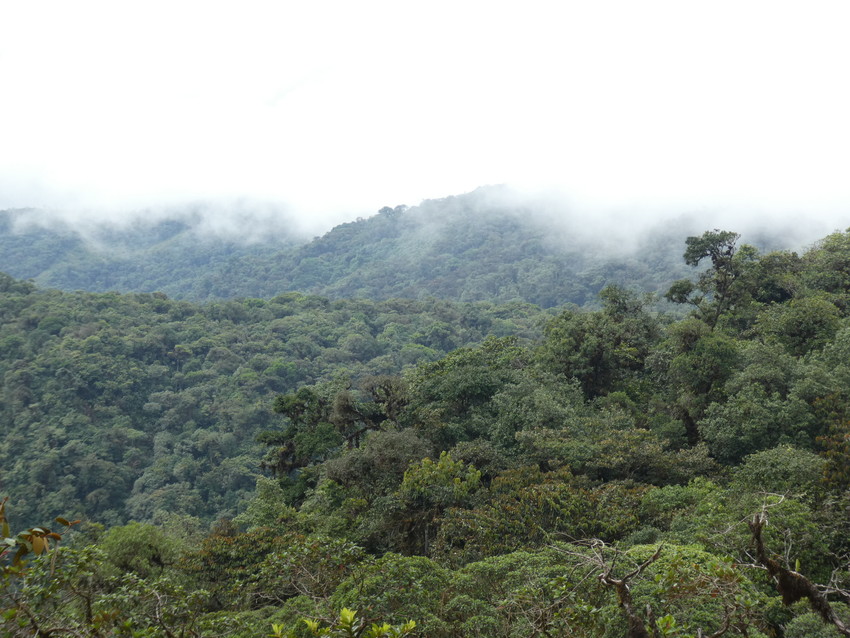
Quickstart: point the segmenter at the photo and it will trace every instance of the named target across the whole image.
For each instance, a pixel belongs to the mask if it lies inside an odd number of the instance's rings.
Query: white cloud
[[[558,188],[587,210],[727,208],[838,217],[848,210],[850,88],[844,79],[850,44],[843,32],[850,10],[843,2],[786,3],[778,2],[535,2],[522,4],[495,2],[154,2],[150,3],[80,2],[7,3],[0,10],[0,207],[33,205],[116,214],[143,206],[244,197],[281,203],[313,223],[326,225],[392,205],[468,191],[487,183],[511,183],[530,190]]]

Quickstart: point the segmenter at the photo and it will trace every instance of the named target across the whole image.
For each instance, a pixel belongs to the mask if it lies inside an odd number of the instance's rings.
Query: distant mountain
[[[205,231],[203,217],[184,213],[167,220],[139,221],[127,227],[74,228],[67,223],[38,224],[38,210],[0,211],[0,270],[18,278],[31,279],[43,286],[69,290],[140,292],[163,292],[174,298],[198,301],[244,297],[268,298],[291,290],[337,298],[440,298],[465,301],[525,301],[548,307],[569,303],[583,305],[595,302],[598,291],[609,282],[649,291],[664,290],[670,281],[687,273],[681,257],[686,236],[706,230],[693,220],[668,223],[625,241],[623,228],[590,230],[584,221],[561,212],[543,210],[513,197],[505,188],[485,187],[465,195],[426,201],[415,207],[384,208],[372,217],[338,226],[310,242],[271,228],[261,240],[251,242]]]
[[[99,225],[78,228],[63,220],[46,221],[41,211],[29,210],[0,211],[0,270],[19,278],[32,279],[43,286],[67,290],[142,292],[161,291],[178,298],[199,298],[190,292],[195,281],[205,273],[219,270],[231,258],[244,259],[263,251],[278,251],[296,244],[295,239],[278,237],[274,246],[229,239],[204,231],[201,216],[177,212],[174,218],[149,221],[139,220],[128,226]]]

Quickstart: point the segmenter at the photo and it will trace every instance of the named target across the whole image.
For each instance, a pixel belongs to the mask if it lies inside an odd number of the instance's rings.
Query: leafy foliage
[[[237,297],[271,297],[293,290],[332,298],[409,299],[437,298],[466,301],[525,302],[547,307],[593,304],[600,289],[610,282],[657,291],[685,272],[672,249],[689,230],[677,226],[656,228],[635,246],[603,251],[582,230],[580,220],[565,215],[554,229],[550,215],[532,210],[501,187],[487,187],[464,195],[422,202],[419,206],[384,207],[371,217],[340,225],[311,241],[296,235],[290,222],[246,219],[227,232],[216,232],[213,219],[204,217],[203,211],[174,211],[171,219],[141,221],[130,227],[75,228],[60,222],[39,224],[49,213],[34,210],[0,211],[0,270],[19,278],[32,278],[41,285],[68,290],[143,292],[161,291],[172,297],[195,301],[227,300]],[[435,326],[433,340],[438,341],[445,326]]]
[[[235,515],[251,495],[259,472],[257,434],[280,429],[281,418],[272,410],[274,394],[316,394],[315,384],[327,384],[321,415],[305,414],[290,425],[300,449],[276,457],[282,471],[326,457],[346,440],[353,444],[365,432],[398,415],[404,403],[403,388],[395,386],[396,375],[408,365],[438,358],[442,351],[413,343],[436,323],[447,325],[444,340],[448,345],[481,342],[492,330],[518,333],[528,338],[540,333],[537,324],[545,315],[537,310],[511,320],[499,306],[404,301],[372,302],[335,302],[293,293],[266,300],[252,299],[200,306],[171,300],[161,294],[71,293],[35,289],[32,285],[5,277],[0,286],[0,377],[4,381],[0,414],[0,466],[4,467],[3,490],[13,496],[22,519],[48,519],[58,511],[115,525],[131,520],[160,521],[172,510],[209,520]],[[373,341],[374,349],[364,351],[350,344],[355,336]]]
[[[3,503],[3,631],[10,635],[129,636],[328,636],[600,636],[604,637],[826,635],[800,603],[805,599],[840,632],[850,581],[847,558],[850,367],[849,288],[842,279],[850,250],[845,234],[833,234],[804,255],[760,254],[726,230],[689,238],[684,261],[697,269],[694,281],[676,283],[669,296],[694,308],[690,316],[667,317],[651,299],[616,286],[603,288],[599,309],[544,312],[522,304],[338,301],[295,293],[199,306],[153,294],[61,293],[0,277],[0,322],[4,485],[27,521],[58,511],[99,521],[101,526],[58,519],[60,532],[36,525],[13,536]],[[317,253],[308,268],[346,270],[328,255]],[[384,211],[379,222],[385,230],[401,223],[405,211]]]

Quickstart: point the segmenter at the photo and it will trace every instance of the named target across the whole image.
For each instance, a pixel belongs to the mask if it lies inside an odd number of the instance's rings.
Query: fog
[[[540,203],[554,224],[568,217],[587,232],[629,238],[661,220],[696,216],[709,227],[793,229],[792,238],[800,244],[849,225],[850,87],[844,79],[850,44],[844,33],[850,9],[844,2],[785,3],[581,2],[552,3],[434,2],[242,2],[237,4],[155,1],[134,5],[83,0],[74,3],[4,3],[0,15],[0,208],[36,207],[46,222],[58,217],[78,226],[156,218],[177,210],[202,209],[204,223],[213,234],[259,237],[285,227],[309,236],[389,206],[464,193],[486,184],[508,184],[518,196]]]

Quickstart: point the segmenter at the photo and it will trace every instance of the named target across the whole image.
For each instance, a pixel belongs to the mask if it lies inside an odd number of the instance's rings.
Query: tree
[[[734,464],[749,454],[774,447],[780,443],[789,443],[806,447],[812,447],[817,432],[814,428],[817,424],[808,405],[794,396],[783,400],[778,394],[768,394],[761,385],[752,384],[743,388],[727,399],[724,403],[716,402],[709,405],[698,425],[700,436],[707,443],[714,458],[723,463]]]
[[[761,314],[757,322],[757,329],[768,340],[775,340],[784,346],[792,355],[799,357],[815,349],[821,348],[829,343],[834,337],[841,325],[839,309],[823,294],[796,298],[786,303],[774,306]]]
[[[491,556],[526,549],[537,548],[558,539],[576,539],[600,536],[612,541],[621,538],[638,527],[637,506],[646,487],[627,483],[609,483],[595,486],[584,477],[576,477],[567,469],[543,473],[534,465],[504,472],[493,480],[488,490],[479,494],[474,507],[455,507],[448,509],[441,519],[438,537],[434,547],[435,555],[454,564],[463,564]]]
[[[421,435],[430,439],[442,449],[447,449],[461,441],[487,436],[490,427],[492,399],[498,392],[522,379],[529,364],[527,350],[519,345],[515,337],[496,338],[490,336],[480,346],[460,348],[435,362],[421,365],[409,374],[411,399],[410,409],[405,418],[414,425]]]
[[[736,245],[740,235],[735,232],[717,230],[707,231],[698,237],[692,236],[686,239],[686,249],[683,256],[686,264],[693,267],[698,267],[703,260],[708,259],[712,265],[699,275],[696,284],[689,280],[681,280],[674,282],[664,297],[672,302],[682,304],[686,303],[694,306],[698,315],[713,331],[723,313],[748,300],[749,290],[746,279],[750,263],[757,259],[758,253],[754,248],[745,245],[739,250]]]
[[[653,370],[663,378],[663,388],[672,395],[668,401],[672,404],[674,415],[683,421],[688,444],[694,445],[700,441],[700,434],[697,424],[711,404],[722,400],[725,396],[725,384],[734,371],[739,359],[738,342],[718,332],[712,332],[709,326],[697,319],[687,319],[669,327],[668,340],[661,344],[653,355],[652,364]]]
[[[803,284],[810,289],[822,291],[828,293],[841,308],[845,315],[850,308],[850,232],[837,232],[827,236],[815,244],[813,248],[802,257],[803,266],[801,277]]]
[[[436,461],[428,457],[411,464],[394,496],[394,510],[391,521],[395,533],[402,532],[403,541],[399,548],[408,553],[427,555],[431,554],[431,546],[439,531],[439,517],[449,508],[469,505],[472,497],[480,488],[481,473],[476,468],[455,460],[444,450]]]
[[[362,610],[368,608],[370,618],[386,619],[390,622],[398,622],[406,618],[416,618],[417,630],[421,630],[422,635],[431,638],[448,638],[453,635],[444,613],[446,598],[452,586],[452,572],[434,561],[422,556],[403,556],[390,552],[354,571],[336,590],[331,598],[330,604],[332,609],[348,608],[352,609],[359,605]]]
[[[600,294],[604,308],[601,312],[566,311],[548,323],[544,331],[546,339],[539,353],[545,365],[554,371],[579,382],[586,397],[591,398],[606,394],[616,389],[631,375],[642,370],[646,358],[659,336],[658,322],[645,309],[648,300],[615,286],[607,286]]]
[[[369,433],[361,447],[346,451],[341,455],[324,463],[323,470],[326,477],[348,489],[354,490],[357,497],[365,499],[370,502],[379,497],[397,489],[409,468],[414,464],[433,454],[433,448],[429,443],[417,436],[412,429],[406,429],[398,432],[388,431],[378,431]]]
[[[824,622],[832,624],[842,636],[850,636],[850,628],[833,608],[823,590],[824,588],[798,572],[785,567],[771,557],[766,548],[762,536],[763,529],[767,524],[767,517],[765,512],[758,512],[753,517],[749,524],[756,550],[756,558],[763,565],[774,580],[777,590],[782,597],[782,602],[787,606],[804,599],[808,601],[813,611],[817,613]],[[845,591],[844,597],[850,593]]]
[[[11,538],[5,512],[6,498],[0,504],[0,527],[2,531],[2,579],[0,583],[0,626],[4,635],[13,638],[29,636],[49,638],[67,635],[96,638],[107,635],[136,636],[176,636],[197,637],[218,631],[213,625],[202,626],[199,622],[206,598],[204,590],[189,591],[173,577],[142,578],[131,572],[114,575],[104,568],[107,558],[103,550],[92,545],[76,548],[58,547],[64,532],[81,522],[55,519],[62,527],[62,534],[43,527],[34,527]],[[13,558],[6,564],[3,560],[11,552]],[[137,530],[128,528],[130,534]]]

